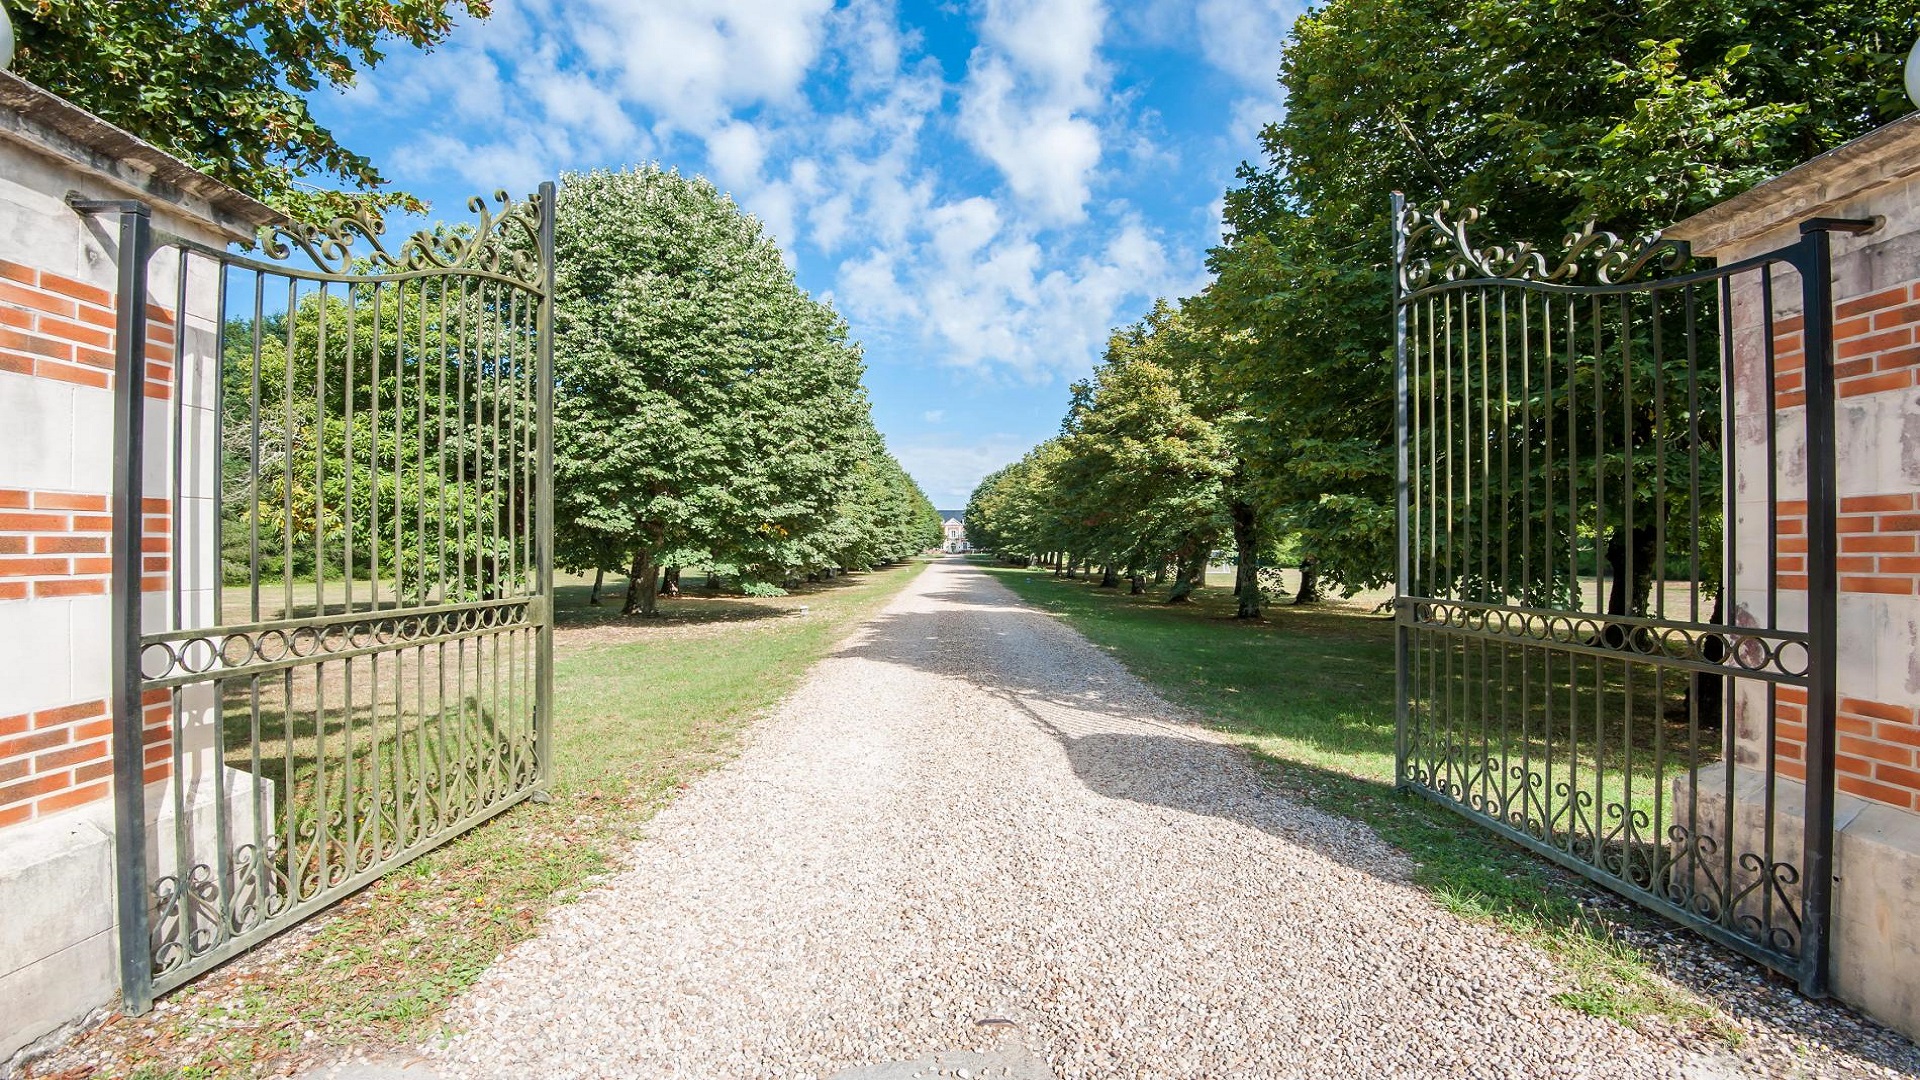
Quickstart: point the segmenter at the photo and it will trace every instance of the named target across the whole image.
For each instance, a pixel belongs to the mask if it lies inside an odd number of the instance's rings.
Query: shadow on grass
[[[607,626],[634,626],[717,625],[752,622],[790,616],[813,598],[831,596],[868,580],[873,573],[893,568],[884,566],[873,571],[844,573],[822,581],[802,583],[788,588],[785,597],[753,598],[709,590],[704,578],[685,578],[680,596],[659,598],[659,615],[646,618],[622,614],[627,584],[625,578],[611,578],[603,585],[601,605],[590,604],[592,589],[588,584],[557,584],[555,590],[555,623],[557,630]]]

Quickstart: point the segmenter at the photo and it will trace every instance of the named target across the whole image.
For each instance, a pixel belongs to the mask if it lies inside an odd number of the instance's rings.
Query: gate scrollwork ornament
[[[1686,241],[1665,238],[1658,232],[1628,239],[1595,229],[1593,222],[1564,238],[1558,252],[1550,253],[1524,241],[1477,246],[1468,229],[1483,217],[1482,207],[1463,207],[1456,213],[1450,202],[1443,200],[1429,210],[1407,205],[1395,225],[1404,242],[1405,257],[1398,268],[1398,283],[1404,295],[1434,284],[1479,279],[1568,284],[1619,284],[1631,281],[1645,271],[1672,272],[1682,269],[1692,257]]]
[[[374,274],[463,272],[490,275],[536,291],[544,289],[544,271],[539,258],[540,196],[534,193],[516,201],[503,190],[495,190],[492,207],[485,197],[475,196],[466,204],[477,220],[457,225],[438,224],[413,233],[393,251],[383,241],[387,224],[367,209],[338,217],[326,224],[292,223],[263,230],[259,243],[266,257],[285,262],[299,251],[323,274],[344,277],[357,274],[356,257]]]

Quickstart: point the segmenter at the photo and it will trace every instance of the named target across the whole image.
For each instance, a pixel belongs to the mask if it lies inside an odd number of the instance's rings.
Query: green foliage
[[[535,300],[524,292],[497,286],[466,288],[454,277],[405,282],[337,284],[296,294],[288,310],[230,321],[225,327],[222,402],[224,572],[229,581],[245,584],[257,572],[270,598],[292,595],[295,581],[367,582],[405,600],[490,598],[530,584],[535,430],[532,324]]]
[[[566,175],[557,205],[555,554],[563,568],[626,570],[631,581],[627,611],[653,614],[657,574],[666,566],[720,562],[734,566],[742,580],[775,582],[839,567],[863,568],[897,560],[938,542],[938,521],[929,501],[889,454],[871,423],[860,356],[837,312],[804,293],[761,226],[705,180],[646,167]]]
[[[1173,598],[1181,601],[1202,582],[1203,568],[1215,545],[1231,533],[1238,561],[1247,568],[1239,581],[1240,617],[1259,617],[1261,597],[1256,570],[1271,536],[1271,517],[1258,506],[1243,449],[1256,424],[1236,393],[1217,378],[1222,352],[1234,344],[1198,325],[1189,310],[1160,301],[1142,322],[1111,335],[1103,363],[1089,380],[1074,384],[1072,401],[1060,435],[1015,464],[984,479],[971,498],[966,519],[976,544],[1018,559],[1064,554],[1068,563],[1087,562],[1135,578],[1172,566],[1178,583]]]
[[[194,166],[302,220],[331,216],[364,199],[377,207],[422,208],[416,199],[394,191],[362,196],[315,187],[313,178],[339,183],[355,192],[376,192],[387,183],[368,158],[345,147],[314,118],[306,97],[322,89],[342,90],[353,85],[357,72],[378,65],[389,42],[425,49],[444,41],[461,13],[485,18],[490,0],[345,0],[321,5],[203,0],[35,0],[9,5],[19,42],[14,72],[132,132]]]
[[[1090,380],[1075,384],[1073,400],[1061,434],[1015,464],[986,478],[974,491],[965,514],[974,544],[1010,555],[1038,555],[1059,551],[1131,571],[1163,562],[1174,552],[1205,548],[1219,532],[1222,483],[1233,465],[1222,431],[1186,397],[1180,375],[1165,353],[1177,332],[1177,315],[1161,306],[1145,322],[1112,335],[1104,363]]]
[[[1193,306],[1197,321],[1231,345],[1221,353],[1221,380],[1260,421],[1242,447],[1262,495],[1325,574],[1353,588],[1384,583],[1393,571],[1393,421],[1387,252],[1391,251],[1390,191],[1402,190],[1417,204],[1485,205],[1504,235],[1544,242],[1589,221],[1623,236],[1662,227],[1904,113],[1898,64],[1920,25],[1911,6],[1886,0],[1686,0],[1625,7],[1603,0],[1334,0],[1298,20],[1279,63],[1288,113],[1262,131],[1263,163],[1243,165],[1226,199],[1227,240],[1210,258],[1217,279]]]

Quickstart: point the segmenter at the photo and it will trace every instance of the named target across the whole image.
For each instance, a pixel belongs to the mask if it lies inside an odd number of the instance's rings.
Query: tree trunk
[[[1137,572],[1129,574],[1129,595],[1142,595],[1146,593],[1147,589],[1144,576]]]
[[[1168,558],[1162,555],[1156,563],[1152,583],[1155,587],[1165,584],[1168,567]]]
[[[629,574],[629,584],[622,615],[657,616],[658,574],[651,549],[642,548],[635,552]]]
[[[1238,599],[1236,619],[1262,619],[1262,599],[1258,578],[1258,556],[1259,544],[1257,515],[1250,503],[1234,502],[1229,505],[1236,548],[1237,561],[1235,593]]]
[[[1119,583],[1115,568],[1110,564],[1106,564],[1103,569],[1098,588],[1117,588]]]
[[[1204,585],[1204,577],[1210,552],[1203,547],[1190,556],[1184,565],[1176,564],[1174,585],[1166,603],[1185,603],[1191,601],[1191,594]]]
[[[1724,719],[1724,696],[1725,676],[1697,671],[1690,674],[1685,708],[1687,717],[1696,717],[1702,728],[1721,730]],[[1723,663],[1728,651],[1725,638],[1717,634],[1705,636],[1701,643],[1701,658],[1711,663]],[[1724,589],[1716,592],[1713,607],[1708,619],[1709,625],[1720,625],[1723,617],[1722,606]]]
[[[600,606],[602,602],[602,595],[605,572],[604,568],[596,568],[595,576],[589,599],[589,603],[594,606]]]
[[[1607,613],[1617,615],[1642,615],[1646,613],[1656,573],[1661,569],[1654,564],[1659,556],[1655,549],[1657,533],[1653,525],[1641,525],[1631,532],[1632,552],[1626,550],[1626,537],[1621,529],[1613,530],[1606,552],[1609,570],[1613,577]]]
[[[680,587],[680,580],[681,568],[677,566],[670,566],[664,569],[662,588],[662,595],[669,597],[677,597],[681,596]]]
[[[1300,584],[1294,601],[1295,605],[1315,604],[1321,601],[1322,594],[1318,576],[1317,560],[1309,556],[1302,560],[1300,568]]]
[[[1652,525],[1636,527],[1630,535],[1622,527],[1612,529],[1605,551],[1607,570],[1611,577],[1606,613],[1617,616],[1639,615],[1645,613],[1653,580],[1656,532]],[[1602,635],[1608,647],[1621,648],[1629,642],[1626,629],[1616,624],[1609,624]]]

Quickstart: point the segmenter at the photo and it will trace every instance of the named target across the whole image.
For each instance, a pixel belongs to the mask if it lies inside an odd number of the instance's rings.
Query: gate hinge
[[[69,207],[78,213],[90,215],[104,213],[131,214],[141,216],[150,216],[150,209],[148,205],[139,201],[130,199],[116,200],[101,200],[84,198],[77,192],[69,190],[64,200]]]
[[[1816,232],[1842,232],[1857,235],[1869,233],[1879,228],[1885,221],[1880,215],[1868,218],[1852,218],[1818,217],[1803,221],[1798,228],[1802,236]]]

